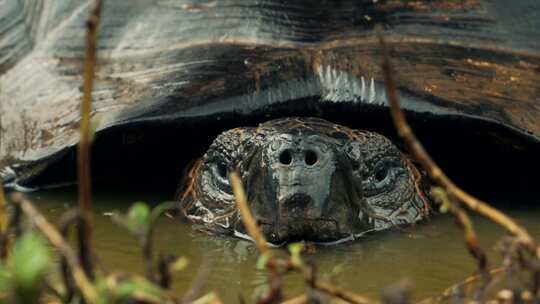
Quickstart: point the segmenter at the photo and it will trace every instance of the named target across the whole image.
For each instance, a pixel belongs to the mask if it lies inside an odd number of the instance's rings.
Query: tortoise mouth
[[[354,238],[355,233],[352,231],[343,227],[337,219],[327,218],[288,217],[285,219],[280,218],[277,223],[267,219],[258,218],[257,222],[267,241],[272,244],[278,246],[288,243],[300,241],[305,241],[323,244],[333,244],[339,242],[346,241]],[[243,226],[236,229],[235,233],[238,237],[250,239],[246,234]]]
[[[289,218],[287,223],[278,223],[268,219],[257,217],[256,221],[265,238],[269,245],[276,247],[280,247],[288,243],[299,242],[312,242],[318,245],[329,246],[349,242],[364,237],[368,234],[388,229],[390,227],[379,227],[379,228],[367,226],[353,231],[352,229],[344,229],[339,220],[330,218],[309,218],[295,217]],[[233,234],[237,238],[254,241],[246,232],[244,227],[241,223],[236,225]]]
[[[294,219],[303,220],[318,220],[314,218],[307,215],[312,207],[314,203],[312,197],[306,194],[302,193],[296,193],[282,200],[278,204],[280,210],[279,214],[280,218],[284,218],[292,220]]]

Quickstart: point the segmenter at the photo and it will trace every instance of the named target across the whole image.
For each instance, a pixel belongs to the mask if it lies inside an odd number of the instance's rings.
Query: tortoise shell
[[[537,148],[540,141],[540,3],[534,0],[508,2],[503,0],[433,1],[306,1],[286,2],[270,0],[247,3],[243,1],[153,1],[108,1],[104,4],[98,44],[98,68],[93,96],[92,120],[97,131],[95,160],[103,164],[136,161],[142,165],[150,156],[154,164],[162,156],[188,150],[192,140],[208,143],[212,138],[203,139],[228,127],[275,117],[291,115],[337,117],[334,121],[377,120],[376,111],[387,109],[380,65],[381,59],[374,28],[378,24],[384,25],[383,35],[391,46],[399,92],[404,109],[422,119],[451,121],[451,126],[471,126],[470,133],[478,126],[489,126],[479,131],[516,149]],[[0,11],[0,173],[4,183],[14,186],[36,186],[73,179],[74,146],[78,141],[79,110],[85,42],[84,38],[89,2],[82,0],[49,2],[5,0]],[[101,175],[113,174],[108,167]],[[50,170],[61,163],[62,170]],[[197,155],[201,151],[192,151],[186,155]],[[160,151],[146,154],[152,148]]]

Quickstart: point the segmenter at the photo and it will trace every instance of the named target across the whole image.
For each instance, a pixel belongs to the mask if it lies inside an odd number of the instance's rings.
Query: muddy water
[[[382,287],[404,278],[414,282],[414,298],[421,298],[436,295],[452,284],[468,276],[475,268],[474,263],[464,248],[460,232],[449,216],[439,216],[407,230],[377,234],[352,243],[329,247],[317,247],[314,253],[305,254],[305,259],[313,262],[318,266],[320,275],[331,279],[339,285],[369,296],[377,297]],[[215,291],[227,302],[237,302],[240,295],[249,300],[256,291],[264,289],[266,276],[255,268],[257,255],[252,244],[245,241],[221,237],[213,237],[193,230],[190,224],[164,217],[158,224],[156,236],[156,252],[169,253],[186,256],[190,262],[187,270],[176,275],[175,286],[179,294],[188,289],[201,264],[209,265],[211,269],[205,289]],[[94,195],[96,228],[94,238],[100,265],[109,271],[133,271],[143,273],[141,254],[135,238],[113,223],[107,214],[115,210],[125,211],[132,202],[142,200],[154,204],[166,200],[168,196],[126,191],[119,193],[98,189]],[[33,194],[29,196],[52,221],[57,220],[59,216],[77,201],[75,190],[64,189]],[[536,237],[540,237],[540,207],[529,199],[518,201],[520,207],[506,207],[505,211],[519,220]],[[490,223],[480,218],[473,218],[483,246],[488,250],[492,261],[499,261],[494,247],[501,234],[501,230]],[[300,276],[290,275],[287,279],[286,296],[292,296],[303,292],[303,284]]]

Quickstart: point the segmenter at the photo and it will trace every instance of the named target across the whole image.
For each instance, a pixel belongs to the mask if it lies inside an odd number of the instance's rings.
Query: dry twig
[[[65,290],[65,298],[67,302],[71,302],[75,294],[75,288],[73,279],[68,262],[63,255],[60,262],[60,266]],[[58,225],[58,229],[62,237],[65,239],[67,239],[70,228],[80,222],[80,218],[78,210],[74,209],[63,214],[60,220]]]
[[[293,298],[283,301],[282,304],[303,304],[308,303],[308,297],[306,294],[302,294],[302,295],[297,296]]]
[[[7,231],[9,222],[7,211],[5,196],[4,191],[3,185],[0,181],[0,260],[6,259],[8,251],[7,248],[8,244],[8,240]]]
[[[90,125],[90,120],[92,93],[96,62],[97,30],[99,23],[102,3],[101,0],[95,0],[87,25],[86,48],[84,68],[83,98],[81,104],[80,139],[78,149],[78,180],[79,206],[81,217],[81,224],[79,228],[79,253],[84,270],[91,277],[93,277],[92,254],[91,250],[92,230],[93,221],[92,216],[91,193],[90,178],[91,180],[90,165],[90,152],[92,132]]]
[[[12,197],[13,202],[19,205],[28,218],[49,241],[62,255],[66,260],[71,270],[75,283],[81,292],[87,304],[88,303],[95,303],[97,295],[94,287],[84,271],[75,253],[56,229],[53,225],[49,223],[46,219],[33,205],[33,204],[20,193],[16,193]]]
[[[478,272],[483,279],[481,291],[478,296],[482,296],[485,287],[489,284],[491,277],[488,268],[488,263],[487,256],[484,251],[479,245],[477,236],[473,227],[473,223],[465,211],[460,206],[458,202],[453,198],[448,196],[448,194],[442,189],[436,186],[432,191],[432,195],[436,197],[444,208],[448,208],[448,211],[453,214],[459,227],[463,230],[465,242],[469,253],[476,259],[478,267]]]
[[[210,274],[211,269],[210,260],[206,258],[204,258],[202,263],[194,279],[193,280],[189,289],[182,298],[182,303],[193,303],[200,295],[203,290],[207,280]]]
[[[247,198],[238,173],[233,171],[230,176],[231,184],[235,198],[238,210],[239,210],[243,222],[249,235],[252,237],[259,252],[263,255],[267,254],[269,251],[266,240],[264,236],[259,229],[256,222],[253,217],[250,210],[247,202]]]
[[[316,281],[313,285],[314,288],[327,294],[345,301],[351,303],[360,304],[364,304],[371,303],[374,301],[371,301],[367,298],[351,292],[343,290],[337,287],[325,282]]]
[[[468,277],[460,282],[455,284],[448,288],[444,290],[441,294],[442,297],[447,297],[451,296],[454,291],[464,287],[469,286],[483,279],[482,275],[480,274],[476,274],[469,277]],[[504,267],[498,267],[500,268],[495,268],[488,271],[490,275],[490,276],[494,276],[503,274],[508,269]]]
[[[533,239],[526,230],[519,225],[511,218],[500,211],[492,207],[487,203],[476,198],[466,192],[456,185],[441,169],[432,159],[418,140],[408,124],[400,105],[397,95],[396,87],[392,75],[392,69],[390,63],[390,56],[385,41],[379,32],[379,39],[383,56],[383,62],[382,66],[388,100],[390,105],[391,115],[399,136],[403,139],[410,151],[426,170],[430,178],[445,189],[449,194],[457,199],[464,204],[470,209],[493,221],[504,228],[518,239],[521,244],[540,258],[540,250]]]

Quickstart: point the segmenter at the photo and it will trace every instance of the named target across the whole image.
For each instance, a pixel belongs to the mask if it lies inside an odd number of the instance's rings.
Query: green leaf
[[[218,303],[222,303],[222,302],[217,295],[213,292],[210,292],[205,295],[201,297],[194,301],[193,300],[193,304],[201,304]]]
[[[150,220],[152,224],[164,213],[177,207],[177,203],[175,202],[163,202],[154,207],[151,212],[150,216]]]
[[[331,272],[333,276],[336,276],[342,274],[345,270],[345,265],[341,263],[339,264],[338,264],[333,267]]]
[[[147,280],[139,279],[135,279],[131,280],[120,282],[114,292],[118,300],[141,299],[146,299],[151,300],[155,302],[159,302],[162,295],[161,289]]]
[[[176,207],[175,202],[169,202],[161,203],[151,210],[147,204],[143,202],[135,202],[125,214],[114,213],[112,218],[114,222],[129,230],[131,232],[140,236],[145,235],[151,227],[163,213]]]
[[[266,269],[267,264],[271,257],[271,254],[269,253],[265,254],[263,254],[260,256],[259,257],[256,264],[256,268],[260,270],[262,270]]]
[[[288,245],[288,249],[291,255],[291,261],[294,265],[298,266],[302,266],[303,262],[301,258],[301,252],[302,252],[304,248],[304,244],[302,243],[292,243]]]
[[[116,223],[124,227],[132,233],[140,235],[140,234],[144,234],[148,231],[150,219],[150,209],[146,203],[142,202],[135,202],[130,208],[125,215],[114,214],[113,219]]]
[[[98,276],[96,280],[96,285],[98,293],[96,304],[145,303],[168,303],[164,301],[166,295],[165,291],[158,286],[144,278],[136,275],[124,274],[120,275],[110,275],[106,277]]]
[[[11,256],[12,260],[11,263],[12,271],[16,283],[22,286],[33,286],[41,280],[48,269],[50,262],[50,252],[46,241],[39,235],[33,232],[31,232],[23,235],[15,244],[13,252]]]
[[[11,275],[4,265],[0,263],[0,294],[4,294],[7,293],[10,288],[11,276]]]
[[[138,288],[137,284],[136,284],[132,282],[128,281],[126,282],[120,283],[114,291],[116,297],[120,299],[127,299],[133,296],[133,294]]]
[[[449,206],[448,204],[444,204],[444,203],[440,205],[439,209],[440,213],[444,214],[448,212],[449,210]]]
[[[51,261],[51,256],[49,248],[45,240],[39,235],[33,232],[30,232],[23,235],[20,239],[16,241],[14,248],[9,261],[10,270],[13,276],[13,280],[15,295],[19,303],[36,303],[43,286],[45,276],[49,268]]]
[[[172,263],[170,264],[169,268],[171,272],[176,272],[184,270],[188,265],[189,264],[189,260],[185,257],[178,257],[180,258],[176,258],[176,260]]]
[[[445,189],[444,189],[440,187],[434,187],[431,191],[434,198],[439,202],[440,202],[439,211],[442,213],[447,213],[451,207],[449,199],[448,194]]]

